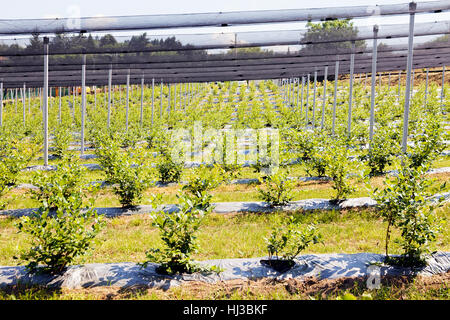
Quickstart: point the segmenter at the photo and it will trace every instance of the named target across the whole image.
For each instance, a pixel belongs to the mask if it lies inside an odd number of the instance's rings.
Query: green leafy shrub
[[[3,198],[11,188],[12,187],[8,185],[4,179],[0,179],[0,210],[4,209],[8,203],[4,198],[3,200]],[[4,176],[6,174],[5,169],[5,167],[0,165],[0,177]]]
[[[122,136],[121,138],[122,144],[121,146],[125,148],[136,148],[137,145],[140,139],[144,138],[144,134],[142,130],[139,126],[131,126]]]
[[[370,169],[369,176],[374,176],[378,175],[383,174],[384,170],[386,166],[391,165],[393,161],[393,157],[399,153],[400,149],[398,144],[395,138],[390,135],[389,130],[385,129],[380,129],[373,137],[370,147],[364,155],[360,157],[364,162],[365,160]]]
[[[88,206],[83,206],[83,201],[88,193],[96,192],[94,187],[84,187],[79,176],[83,169],[77,164],[70,160],[60,164],[55,172],[41,172],[36,174],[33,183],[40,189],[33,191],[34,197],[40,201],[40,208],[29,216],[21,218],[16,224],[19,231],[28,234],[32,237],[30,249],[21,253],[18,259],[28,262],[27,268],[31,272],[41,271],[51,273],[60,273],[76,258],[84,254],[92,248],[92,242],[104,225],[103,221],[93,208],[94,198],[90,197]]]
[[[313,176],[324,177],[326,173],[327,166],[327,162],[326,155],[322,150],[322,152],[318,151],[314,151],[310,156],[309,159],[305,161],[305,167],[306,171],[309,176]]]
[[[113,138],[106,138],[100,142],[96,150],[100,163],[106,175],[106,182],[112,185],[113,191],[119,198],[119,200],[123,207],[133,206],[140,202],[143,196],[143,192],[150,186],[151,174],[148,163],[148,159],[142,147],[137,147],[133,149],[122,151],[117,140]]]
[[[321,235],[317,232],[317,228],[313,224],[307,225],[304,229],[300,224],[296,223],[294,216],[290,216],[286,219],[277,221],[276,225],[273,229],[269,237],[265,239],[269,257],[269,259],[273,259],[273,258],[292,261],[304,250],[311,244],[315,244],[321,242]]]
[[[409,147],[410,151],[409,158],[410,156],[410,165],[414,167],[419,167],[425,164],[431,163],[432,161],[436,159],[445,148],[445,144],[443,142],[443,129],[440,122],[442,118],[434,116],[428,116],[421,120],[419,127],[413,134],[412,142],[413,146]]]
[[[198,245],[196,233],[206,215],[210,212],[211,208],[209,206],[205,211],[198,205],[198,201],[192,201],[190,197],[180,196],[179,211],[170,213],[162,211],[152,215],[153,221],[153,225],[159,229],[161,238],[166,246],[162,249],[158,249],[152,248],[146,252],[147,261],[141,264],[144,268],[151,262],[158,263],[161,265],[156,269],[160,273],[166,274],[189,273],[211,270],[200,266],[192,261],[191,257],[198,249]]]
[[[155,149],[159,150],[164,147],[163,146],[167,145],[168,141],[165,140],[167,140],[164,133],[163,133],[161,128],[152,128],[148,133],[146,137],[147,145],[149,149]]]
[[[159,176],[159,180],[163,183],[175,182],[179,182],[183,171],[183,167],[184,167],[183,163],[177,163],[168,155],[164,155],[158,163],[157,162],[156,168],[158,172]]]
[[[428,167],[424,165],[417,168],[409,165],[405,157],[404,162],[397,176],[391,177],[387,177],[384,183],[384,188],[380,190],[376,189],[373,192],[373,197],[378,203],[378,213],[387,223],[385,248],[386,258],[386,262],[408,266],[416,266],[425,264],[424,255],[430,252],[430,247],[440,229],[440,223],[434,213],[434,211],[439,204],[431,202],[428,197],[437,190],[432,191],[431,185],[432,181],[426,179],[425,174]],[[397,258],[389,257],[388,251],[390,238],[393,226],[397,228],[401,231],[401,239],[397,240],[403,250],[402,255]],[[445,186],[445,184],[440,187],[441,191]]]
[[[33,158],[39,147],[25,139],[21,140],[13,139],[6,139],[1,141],[0,142],[0,172],[2,173],[0,176],[0,185],[12,186],[16,185],[18,176],[21,170],[25,168]]]
[[[292,146],[296,152],[300,153],[300,158],[305,161],[310,160],[315,150],[316,142],[316,140],[314,136],[310,133],[306,131],[302,130],[303,131],[296,131],[292,137],[292,142],[293,146]]]
[[[212,197],[209,193],[209,191],[217,187],[223,180],[223,169],[218,166],[214,166],[212,169],[201,167],[197,168],[193,171],[192,175],[189,179],[187,184],[182,187],[183,192],[185,197],[190,199],[194,205],[194,207],[204,210],[208,210],[211,206],[210,201]]]
[[[332,187],[335,191],[335,195],[332,200],[334,202],[342,200],[352,193],[355,189],[351,184],[349,176],[353,167],[351,161],[349,158],[348,149],[338,143],[328,146],[325,156],[325,160],[327,164],[327,175],[331,178],[332,182]]]
[[[38,146],[31,141],[31,142],[27,139],[17,140],[19,139],[11,139],[7,136],[0,137],[0,209],[5,208],[8,203],[4,198],[7,192],[13,188],[17,183],[17,181],[20,171],[26,167],[33,158],[38,150]]]
[[[264,186],[264,188],[258,188],[258,191],[263,201],[269,203],[271,207],[277,206],[281,206],[289,203],[292,199],[291,191],[292,191],[295,185],[295,181],[288,179],[288,173],[279,171],[276,173],[268,176],[264,179],[260,179],[260,181]]]
[[[53,153],[56,157],[61,158],[67,155],[69,145],[72,138],[71,133],[68,127],[62,125],[58,125],[54,130],[53,132],[54,136],[53,147],[54,148]]]
[[[56,210],[60,207],[64,208],[70,205],[73,200],[72,197],[77,197],[77,200],[81,200],[83,196],[81,186],[84,180],[83,176],[85,171],[85,169],[80,166],[72,159],[66,159],[58,165],[56,172],[43,172],[39,171],[34,174],[32,178],[32,184],[38,188],[35,190],[30,190],[31,196],[34,199],[50,210]]]

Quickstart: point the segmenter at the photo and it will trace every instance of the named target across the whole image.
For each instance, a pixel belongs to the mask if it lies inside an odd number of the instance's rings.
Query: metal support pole
[[[187,101],[188,95],[187,97],[188,93],[187,91],[188,87],[187,83],[185,83],[184,101],[184,111],[186,111],[187,103],[189,102]]]
[[[111,102],[112,104],[113,109],[115,105],[115,92],[117,91],[118,87],[119,86],[115,85],[112,88],[112,100]]]
[[[310,79],[310,74],[307,74],[307,86],[306,103],[306,115],[305,113],[306,126],[308,126],[308,119],[309,99],[309,95]]]
[[[176,111],[177,99],[177,85],[175,82],[174,87],[174,105],[173,103],[174,109],[173,107],[174,111]]]
[[[141,82],[141,98],[140,115],[140,126],[143,127],[143,113],[144,95],[144,75],[142,75]]]
[[[296,104],[296,110],[298,110],[299,104],[300,87],[300,78],[297,78],[297,89]]]
[[[0,82],[0,127],[4,126],[3,125],[3,82]]]
[[[128,130],[129,116],[129,95],[130,77],[130,71],[129,69],[127,74],[126,81],[126,130]]]
[[[301,92],[300,110],[300,114],[302,114],[303,106],[303,98],[304,90],[305,78],[306,77],[302,76]]]
[[[61,123],[62,119],[61,120],[62,116],[61,114],[62,104],[62,96],[61,87],[59,87],[58,90],[59,99],[58,116],[59,123]]]
[[[151,124],[153,128],[154,118],[154,78],[152,78],[152,107],[151,120]]]
[[[122,85],[120,85],[118,86],[119,94],[119,105],[123,104],[122,103]]]
[[[82,79],[81,83],[82,87],[81,108],[81,156],[85,155],[84,154],[85,136],[85,128],[86,106],[86,84],[85,86],[86,78],[86,54],[83,54],[82,59]]]
[[[168,87],[168,113],[170,117],[171,107],[171,85],[169,82]]]
[[[24,82],[23,87],[22,97],[23,109],[23,123],[25,127],[26,121],[25,117],[26,111],[26,100],[25,95],[26,89],[26,85]]]
[[[43,118],[44,140],[44,146],[43,150],[44,154],[44,165],[48,167],[48,64],[49,38],[45,36],[43,41],[44,49],[44,73],[43,96]]]
[[[28,88],[28,109],[30,115],[31,113],[31,88]]]
[[[312,113],[313,111],[312,118],[312,128],[315,129],[315,114],[316,100],[317,82],[317,71],[314,71],[314,83],[313,100],[313,108]]]
[[[352,41],[352,49],[350,65],[350,78],[349,97],[348,116],[348,125],[347,129],[349,138],[351,135],[351,129],[352,109],[353,87],[353,78],[354,70],[355,50],[355,41]]]
[[[291,94],[292,80],[290,77],[288,80],[288,104],[290,107],[291,103]]]
[[[371,94],[370,119],[369,130],[369,150],[371,147],[371,143],[373,139],[374,127],[374,120],[375,98],[376,90],[375,85],[376,85],[377,59],[377,43],[378,27],[376,24],[373,28],[374,38],[373,37],[372,56],[372,68],[371,73],[372,71]]]
[[[445,64],[443,67],[442,75],[442,79],[441,96],[441,108],[445,107],[444,106],[443,101],[444,101],[445,93]]]
[[[335,132],[335,125],[336,113],[337,95],[338,82],[339,70],[339,60],[337,60],[335,66],[334,92],[333,110],[332,127],[332,133],[334,136]]]
[[[72,92],[72,116],[74,120],[75,118],[75,111],[74,113],[75,107],[75,87],[73,87]]]
[[[180,85],[180,89],[179,92],[180,90],[179,103],[179,110],[182,110],[183,106],[183,98],[182,100],[183,94],[183,85],[182,83],[178,84]]]
[[[324,127],[325,113],[325,109],[327,93],[326,91],[327,89],[327,82],[328,70],[328,66],[326,66],[324,72],[324,80],[323,97],[322,112],[321,127],[322,131]]]
[[[15,112],[17,115],[18,101],[18,90],[19,89],[15,88]]]
[[[112,91],[112,63],[110,66],[108,78],[108,106],[107,123],[107,127],[110,128],[111,118],[111,109]]]
[[[388,76],[388,90],[390,90],[391,80],[391,74],[389,71]]]
[[[427,104],[428,87],[429,75],[429,68],[427,68],[426,71],[426,81],[425,85],[424,102],[424,106],[428,105]]]
[[[403,126],[402,149],[403,153],[406,153],[407,149],[408,128],[409,122],[409,114],[410,98],[411,80],[411,76],[413,57],[413,51],[414,29],[414,23],[415,15],[416,3],[412,2],[409,5],[410,12],[409,31],[408,44],[407,67],[407,73],[405,98],[404,111],[403,122]]]
[[[161,78],[160,91],[160,117],[162,117],[163,105],[163,82]]]

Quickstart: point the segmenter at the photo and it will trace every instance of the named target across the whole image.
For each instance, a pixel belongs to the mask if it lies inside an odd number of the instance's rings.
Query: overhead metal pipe
[[[35,32],[42,34],[47,33],[53,34],[63,32],[67,33],[92,32],[120,30],[142,30],[201,27],[227,27],[237,25],[309,21],[320,21],[373,16],[374,6],[348,6],[328,8],[317,8],[295,9],[247,11],[204,13],[127,16],[117,17],[80,17],[77,24],[72,23],[70,18],[28,19],[22,19],[18,26],[13,19],[0,20],[0,35],[8,35],[29,34]],[[376,5],[377,15],[396,15],[409,13],[408,3],[398,4]],[[432,2],[418,2],[416,12],[432,12],[450,10],[449,1],[436,1]]]

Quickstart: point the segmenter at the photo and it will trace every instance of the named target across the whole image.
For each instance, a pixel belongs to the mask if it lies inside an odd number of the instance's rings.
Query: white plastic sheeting
[[[170,276],[161,275],[156,272],[157,264],[151,264],[143,270],[136,263],[89,264],[82,266],[71,266],[62,274],[57,276],[43,275],[29,275],[23,266],[0,267],[0,288],[17,285],[40,285],[59,288],[63,287],[74,289],[106,286],[126,288],[135,287],[143,287],[167,289],[191,281],[200,281],[210,283],[239,279],[246,280],[253,280],[265,278],[287,279],[292,278],[303,279],[307,277],[316,277],[320,279],[335,279],[345,277],[352,277],[365,278],[370,272],[368,268],[375,263],[380,263],[384,260],[384,255],[369,253],[358,253],[354,254],[313,254],[301,255],[297,257],[295,266],[290,270],[284,273],[280,273],[260,263],[261,258],[211,260],[198,262],[203,265],[217,266],[224,271],[217,273],[201,273]],[[419,269],[404,268],[388,266],[381,266],[378,271],[380,276],[421,275],[427,276],[444,273],[450,270],[450,252],[438,252],[429,257],[427,266]]]
[[[284,206],[274,207],[269,206],[267,202],[227,202],[213,203],[213,212],[219,214],[242,213],[274,212],[279,211],[317,210],[336,210],[356,208],[366,208],[376,206],[376,201],[368,197],[362,197],[360,198],[351,198],[343,201],[337,204],[332,202],[328,199],[308,199],[296,201],[292,201],[288,204]],[[97,213],[109,217],[125,216],[139,214],[146,214],[161,210],[168,212],[175,212],[179,210],[177,205],[173,204],[165,204],[160,206],[155,210],[151,205],[142,205],[129,208],[121,208],[117,207],[105,208],[96,208]],[[33,208],[27,209],[16,209],[0,211],[0,216],[4,216],[19,217],[31,214],[38,209]],[[450,198],[450,192],[438,194],[431,197],[432,202],[441,199],[447,202]]]

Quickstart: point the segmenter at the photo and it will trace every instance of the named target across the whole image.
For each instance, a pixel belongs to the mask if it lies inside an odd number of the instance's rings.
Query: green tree
[[[351,19],[346,19],[342,20],[334,20],[316,23],[308,22],[307,25],[308,30],[305,35],[300,41],[306,45],[301,49],[301,53],[307,53],[316,54],[322,52],[346,51],[351,48],[351,41],[342,41],[342,40],[354,38],[358,34],[358,30],[350,20]],[[365,48],[367,44],[362,40],[355,41],[355,47],[359,49]]]

